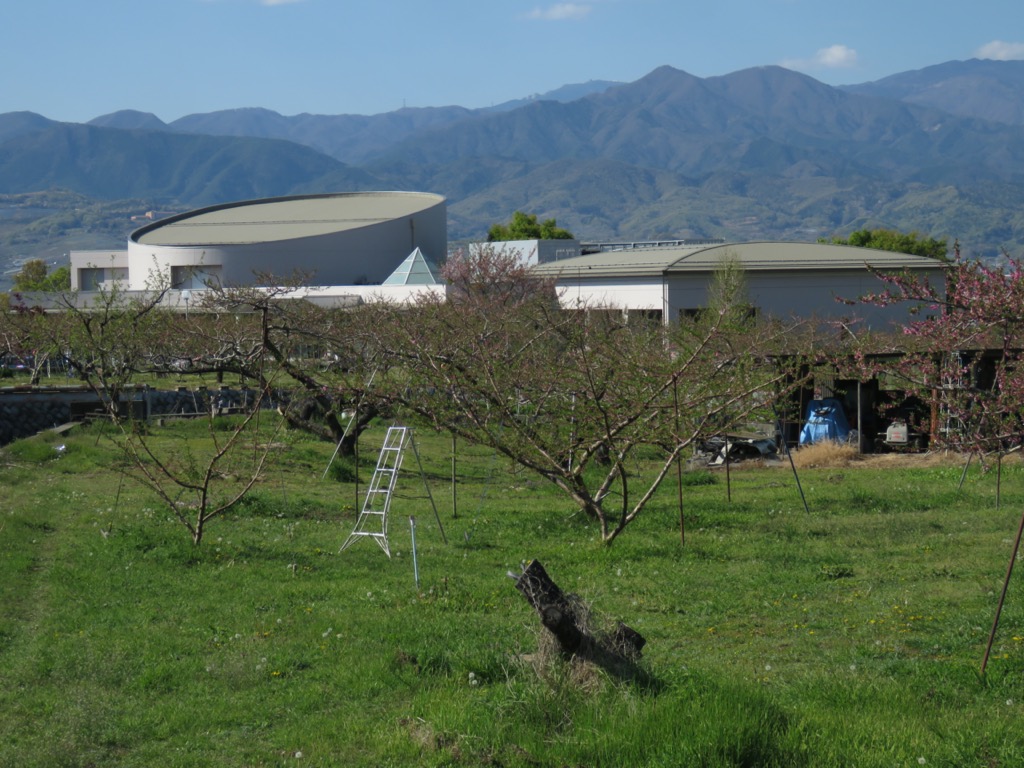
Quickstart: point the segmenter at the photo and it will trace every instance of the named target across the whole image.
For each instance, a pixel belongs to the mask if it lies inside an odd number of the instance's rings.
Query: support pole
[[[451,484],[452,506],[452,515],[453,519],[457,519],[457,445],[456,443],[457,439],[455,432],[451,432]]]
[[[772,407],[776,420],[777,429],[782,436],[783,447],[789,460],[790,465],[805,509],[805,512],[809,514],[809,509],[794,461],[783,431],[781,420],[774,405]]]
[[[359,499],[359,440],[357,435],[354,442],[353,464],[354,468],[353,472],[354,476],[354,509],[358,510],[360,508]],[[353,419],[358,418],[358,405],[353,413]]]
[[[985,675],[986,668],[1000,619],[1001,614],[1014,566],[1020,546],[1021,540],[1024,533],[1024,514],[1022,514],[1005,577],[996,612],[988,640],[981,667],[981,676]]]
[[[857,385],[857,422],[858,444],[858,454],[862,454],[864,445],[862,421],[862,399],[861,382],[858,378]]]
[[[682,459],[681,452],[677,449],[676,463],[677,473],[677,484],[678,506],[680,529],[680,542],[681,546],[685,546],[685,517],[683,505],[682,478]],[[679,411],[677,379],[673,381],[673,392],[676,439],[678,447],[679,433]]]
[[[996,509],[1000,509],[1001,499],[1001,475],[1003,455],[1001,451],[997,455],[997,481]]]
[[[416,540],[415,534],[416,530],[415,517],[410,515],[409,519],[411,534],[411,543],[414,572],[414,577],[416,589],[419,590],[420,581],[419,579],[417,555]]]
[[[730,442],[727,434],[725,437],[725,463],[727,483],[727,502],[731,503],[731,486],[730,455]]]
[[[974,455],[973,450],[968,454],[968,458],[963,469],[958,485],[957,490],[961,490],[967,474],[969,468]]]
[[[419,470],[439,528],[443,542],[448,543],[442,523],[428,483],[412,430],[410,428],[409,433],[409,442],[412,448],[417,461]]]

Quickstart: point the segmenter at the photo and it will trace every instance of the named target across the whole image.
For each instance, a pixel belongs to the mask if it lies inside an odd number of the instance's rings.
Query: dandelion
[[[330,627],[327,630],[322,633],[322,637],[326,638],[327,637],[332,633],[333,629],[334,628]]]
[[[474,672],[468,672],[468,681],[471,686],[475,686],[479,684],[479,680],[476,677]]]
[[[771,671],[772,668],[770,664],[765,664],[765,668],[764,666],[765,671]]]
[[[921,765],[925,765],[927,761],[925,757],[922,756],[918,758],[918,763]]]
[[[1006,702],[1007,707],[1008,706],[1012,706],[1014,704],[1014,700],[1013,699],[1008,699]]]

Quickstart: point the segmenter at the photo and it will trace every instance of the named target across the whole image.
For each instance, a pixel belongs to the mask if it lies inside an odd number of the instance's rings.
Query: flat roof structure
[[[864,323],[871,328],[888,328],[907,319],[907,307],[880,308],[856,303],[857,298],[886,288],[875,272],[909,271],[942,286],[946,264],[934,258],[827,243],[773,242],[678,245],[608,250],[541,264],[532,268],[534,274],[554,279],[563,306],[585,309],[614,309],[661,317],[664,323],[692,314],[707,306],[715,274],[731,257],[743,271],[748,302],[762,316],[780,318],[810,318]]]
[[[72,287],[77,290],[97,290],[118,283],[125,290],[142,291],[164,282],[177,290],[201,290],[212,285],[231,286],[259,284],[269,280],[293,280],[296,276],[312,286],[381,285],[412,253],[419,253],[419,262],[429,274],[447,255],[446,198],[428,192],[382,191],[307,195],[243,201],[206,207],[146,224],[129,235],[127,252],[71,252]]]
[[[548,276],[561,275],[569,276],[577,272],[612,277],[715,271],[728,256],[735,257],[743,269],[748,271],[849,270],[862,270],[869,266],[878,270],[935,269],[940,263],[931,258],[887,251],[826,243],[774,242],[746,242],[705,245],[657,247],[604,251],[542,264],[534,267],[535,273]]]
[[[280,241],[321,236],[358,229],[422,213],[444,202],[444,198],[435,194],[411,192],[359,192],[246,201],[208,207],[154,222],[135,231],[130,237],[131,241],[143,245],[180,246],[245,244]]]

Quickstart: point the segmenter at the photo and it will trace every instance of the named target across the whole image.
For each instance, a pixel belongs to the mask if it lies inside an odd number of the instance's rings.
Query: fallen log
[[[521,575],[509,573],[516,581],[516,587],[539,615],[543,626],[550,631],[557,641],[563,654],[585,658],[618,675],[622,672],[623,665],[632,667],[639,658],[647,640],[639,633],[620,621],[613,632],[606,634],[597,634],[590,628],[585,609],[577,599],[566,595],[550,577],[539,561],[533,560],[524,569]]]

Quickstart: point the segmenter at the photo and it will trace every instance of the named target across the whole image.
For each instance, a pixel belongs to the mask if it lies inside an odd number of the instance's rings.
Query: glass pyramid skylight
[[[382,285],[435,285],[439,284],[431,266],[419,248],[417,247],[394,271],[391,275],[383,281]]]

